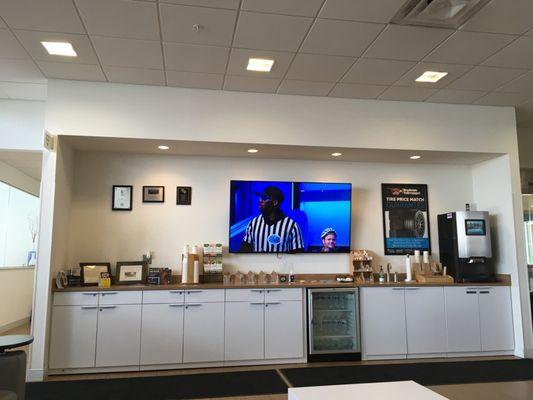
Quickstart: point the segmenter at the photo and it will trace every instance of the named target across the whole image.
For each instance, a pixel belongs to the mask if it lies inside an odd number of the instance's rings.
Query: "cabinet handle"
[[[182,307],[185,305],[183,304],[169,304],[169,307]]]
[[[196,304],[192,303],[194,304],[187,304],[185,305],[186,309],[188,307],[195,307],[203,305],[201,304]]]
[[[417,287],[408,287],[410,288],[406,288],[406,290],[411,290],[409,291],[418,290],[421,288]]]
[[[175,294],[183,294],[183,291],[175,290],[171,290],[170,293]]]
[[[251,292],[256,292],[261,293],[264,291],[261,289],[251,289]]]
[[[267,293],[274,292],[278,292],[282,290],[280,289],[271,289],[266,291]]]
[[[99,307],[97,306],[83,306],[80,308],[85,309],[96,309]]]
[[[118,307],[116,306],[99,306],[101,312],[104,309],[113,309]]]
[[[186,294],[196,293],[200,293],[203,291],[201,290],[191,290],[186,292],[188,293]]]
[[[467,294],[475,294],[478,292],[474,291],[466,291]]]
[[[281,304],[280,302],[269,302],[265,303],[265,305],[269,306],[267,305],[272,305]]]
[[[490,294],[490,291],[481,291],[478,293],[483,294]]]
[[[250,305],[262,305],[266,303],[258,302],[251,302]]]
[[[404,288],[392,288],[393,291],[400,291],[401,290],[402,291],[406,289]]]
[[[92,297],[97,296],[98,293],[93,293],[85,292],[83,293],[81,294],[83,295],[92,296],[94,296]]]
[[[117,292],[104,292],[106,293],[101,293],[102,296],[110,295],[114,295],[119,293]]]

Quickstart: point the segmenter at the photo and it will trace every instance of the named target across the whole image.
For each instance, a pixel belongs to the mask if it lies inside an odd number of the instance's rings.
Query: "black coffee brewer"
[[[454,276],[456,282],[492,282],[496,281],[492,259],[492,253],[490,229],[489,213],[485,211],[458,211],[449,213],[438,215],[439,246],[441,264],[447,267],[448,274]]]

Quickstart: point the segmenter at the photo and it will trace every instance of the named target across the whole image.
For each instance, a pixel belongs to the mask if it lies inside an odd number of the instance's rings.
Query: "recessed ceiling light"
[[[274,63],[274,60],[267,59],[251,58],[250,58],[248,63],[247,70],[251,71],[270,72],[272,67]]]
[[[447,72],[426,71],[423,74],[416,79],[416,82],[422,82],[435,83],[437,82],[448,74]]]
[[[338,157],[342,156],[342,153],[338,152],[335,152],[331,154],[333,157]]]
[[[421,156],[419,155],[414,155],[409,157],[411,158],[409,159],[416,160],[421,158]]]
[[[161,145],[157,147],[159,148],[157,149],[164,150],[169,150],[170,147],[165,145]]]
[[[250,153],[257,153],[258,151],[259,150],[255,149],[251,148],[253,149],[248,149],[247,152]]]
[[[50,55],[57,55],[71,57],[75,57],[78,55],[73,48],[72,44],[67,42],[40,42],[45,48]]]

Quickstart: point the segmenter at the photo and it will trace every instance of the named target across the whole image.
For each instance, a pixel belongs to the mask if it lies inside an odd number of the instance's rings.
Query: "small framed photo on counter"
[[[165,199],[165,186],[143,186],[143,203],[164,203]]]
[[[117,262],[116,269],[116,284],[136,284],[145,283],[147,270],[147,265],[142,261],[130,261],[128,262]]]
[[[133,186],[129,185],[113,185],[112,202],[112,211],[132,211],[132,202]]]
[[[81,262],[80,265],[80,277],[81,285],[85,286],[98,285],[100,276],[101,273],[105,273],[110,274],[110,263],[106,262]]]
[[[176,204],[179,205],[191,205],[192,187],[182,186],[178,186],[177,189],[176,200]]]

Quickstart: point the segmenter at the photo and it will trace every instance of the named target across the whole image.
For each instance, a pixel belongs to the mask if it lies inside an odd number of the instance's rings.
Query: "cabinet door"
[[[53,369],[72,368],[87,368],[95,366],[95,356],[98,306],[54,306],[52,310],[51,335],[50,344],[49,368]]]
[[[480,318],[481,332],[481,345],[482,351],[506,351],[514,349],[514,336],[512,310],[510,291],[510,287],[499,287],[483,288],[478,289],[479,295]]]
[[[184,304],[144,304],[142,308],[141,350],[140,365],[173,364],[181,363],[183,354],[183,322]]]
[[[284,301],[282,302],[267,302],[265,305],[265,359],[299,358],[303,357],[303,313],[301,301]]]
[[[133,305],[99,306],[98,311],[97,346],[96,353],[96,367],[126,366],[139,365],[140,347],[141,317],[141,304]]]
[[[407,352],[405,303],[404,293],[405,288],[391,288],[384,287],[380,288],[361,288],[361,315],[362,347],[363,355],[378,356],[405,356]]]
[[[446,353],[446,329],[444,299],[444,292],[443,287],[410,287],[405,289],[405,301],[407,332],[407,348],[408,354],[421,354]]]
[[[447,352],[451,353],[458,352],[477,352],[481,351],[480,325],[477,288],[459,287],[444,287],[445,299],[447,334]]]
[[[257,360],[264,359],[264,303],[260,302],[229,302],[225,304],[225,349],[224,360]]]
[[[224,303],[194,303],[185,305],[184,322],[184,340],[183,359],[184,363],[222,361],[224,356]]]

